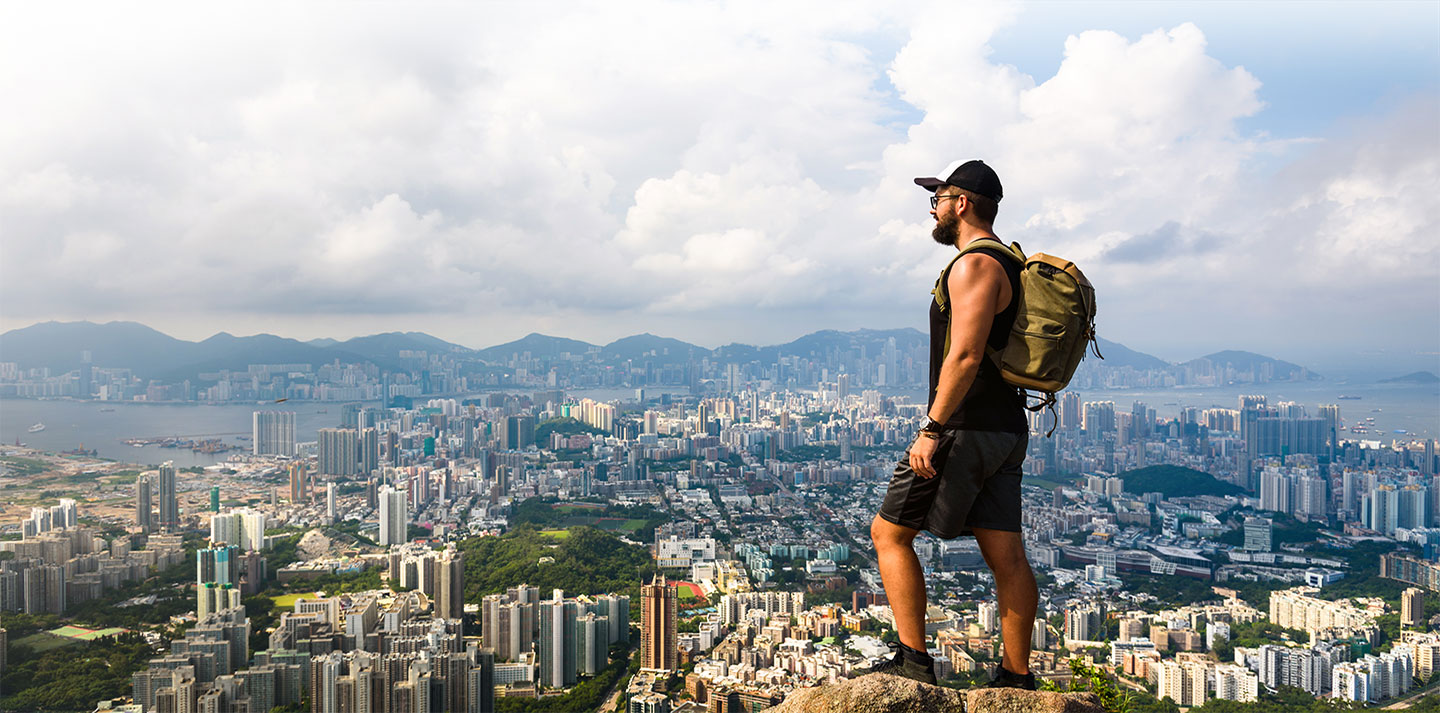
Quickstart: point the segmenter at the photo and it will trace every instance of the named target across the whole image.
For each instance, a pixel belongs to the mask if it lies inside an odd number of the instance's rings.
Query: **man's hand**
[[[928,479],[936,475],[933,465],[933,458],[938,446],[938,438],[925,435],[917,435],[915,441],[909,449],[909,463],[912,470],[921,477]]]

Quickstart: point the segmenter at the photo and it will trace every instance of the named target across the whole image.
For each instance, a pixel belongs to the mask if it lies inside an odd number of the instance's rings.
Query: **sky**
[[[957,159],[984,158],[1006,186],[995,230],[1003,239],[1075,261],[1097,287],[1099,335],[1174,362],[1232,348],[1319,367],[1440,368],[1440,3],[867,3],[823,2],[401,4],[397,3],[156,4],[9,3],[0,8],[0,243],[0,330],[51,320],[138,321],[184,339],[265,333],[304,339],[416,330],[478,349],[538,332],[602,343],[643,331],[703,345],[780,343],[820,329],[925,327],[930,286],[954,252],[931,241],[927,194],[911,182]]]

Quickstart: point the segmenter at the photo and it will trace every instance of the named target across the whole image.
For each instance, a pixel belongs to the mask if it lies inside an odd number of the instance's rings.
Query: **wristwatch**
[[[920,431],[938,435],[942,433],[944,426],[941,422],[936,421],[928,416],[928,413],[921,422]]]

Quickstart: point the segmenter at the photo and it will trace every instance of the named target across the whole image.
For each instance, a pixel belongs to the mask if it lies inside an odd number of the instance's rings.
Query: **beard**
[[[954,246],[959,238],[960,219],[953,213],[946,213],[940,217],[932,231],[932,237],[935,242],[947,246]]]

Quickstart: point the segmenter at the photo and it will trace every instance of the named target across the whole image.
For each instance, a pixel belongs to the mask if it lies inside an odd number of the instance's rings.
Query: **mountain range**
[[[0,333],[0,362],[13,362],[23,369],[44,367],[60,374],[80,367],[83,352],[89,352],[92,365],[129,368],[143,378],[174,380],[223,369],[242,370],[250,364],[357,362],[370,361],[384,368],[401,368],[403,351],[425,351],[501,364],[528,352],[531,358],[554,358],[566,353],[578,355],[596,352],[603,360],[677,362],[704,357],[727,362],[773,362],[783,355],[823,358],[828,354],[862,349],[871,359],[880,356],[891,338],[901,352],[927,346],[929,336],[913,328],[887,330],[817,331],[784,344],[761,346],[733,343],[713,349],[647,333],[625,337],[603,345],[535,333],[510,342],[476,350],[418,332],[390,332],[343,340],[323,338],[302,341],[265,334],[241,337],[222,332],[198,342],[182,341],[136,322],[47,322]],[[1277,379],[1301,370],[1299,366],[1267,356],[1240,351],[1221,351],[1178,365],[1101,338],[1097,342],[1106,366],[1147,370],[1184,366],[1204,359],[1244,371],[1270,362]]]

